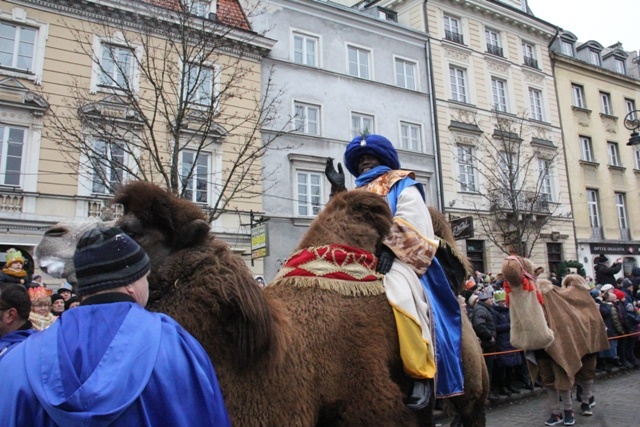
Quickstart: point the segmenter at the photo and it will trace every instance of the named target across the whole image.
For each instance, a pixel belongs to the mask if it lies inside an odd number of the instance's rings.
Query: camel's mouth
[[[64,260],[56,257],[50,257],[39,261],[40,268],[45,272],[51,276],[57,278],[62,278],[66,264]]]

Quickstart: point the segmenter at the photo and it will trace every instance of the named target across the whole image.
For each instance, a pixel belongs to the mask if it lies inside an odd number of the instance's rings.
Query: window
[[[491,80],[493,99],[493,106],[496,111],[506,112],[508,110],[507,107],[506,82],[504,80],[493,78]]]
[[[421,131],[421,127],[420,125],[404,122],[400,122],[401,136],[401,148],[406,150],[417,151],[422,151]]]
[[[592,237],[597,238],[603,238],[602,233],[601,224],[599,216],[599,201],[598,194],[597,190],[591,190],[587,189],[587,198],[589,214],[591,229],[592,227]]]
[[[621,231],[622,240],[630,240],[627,238],[625,238],[628,233],[629,226],[627,218],[625,198],[625,193],[615,193],[616,201],[616,208],[618,220],[619,228]]]
[[[184,0],[185,10],[192,15],[200,17],[207,17],[211,4],[211,3],[206,1],[192,0]]]
[[[485,270],[484,259],[484,241],[480,240],[467,240],[466,243],[467,252],[467,256],[469,260],[472,264],[474,271],[479,271],[483,272],[488,270]]]
[[[413,90],[417,90],[416,79],[416,63],[396,58],[395,63],[396,85],[408,89]]]
[[[351,113],[351,128],[352,138],[360,135],[367,134],[375,133],[374,124],[374,117],[370,115],[363,114],[357,113]]]
[[[619,148],[617,143],[609,142],[607,144],[609,156],[609,164],[612,166],[622,166],[620,159]]]
[[[544,119],[542,104],[542,93],[540,90],[529,88],[529,94],[531,113],[531,119],[539,121],[543,121]]]
[[[348,69],[349,75],[366,79],[370,79],[370,51],[352,46],[348,46]]]
[[[584,94],[584,90],[583,86],[574,84],[572,84],[573,102],[573,106],[580,108],[586,108],[585,98]]]
[[[214,86],[214,69],[193,64],[187,64],[187,86],[184,95],[188,103],[202,106],[213,107],[215,103]]]
[[[450,69],[451,95],[452,100],[467,103],[466,80],[466,71],[463,69],[457,67],[451,66]]]
[[[4,185],[17,187],[21,186],[21,177],[24,149],[28,132],[26,128],[11,126],[0,124],[0,135],[1,139],[0,150],[0,184]]]
[[[298,102],[294,102],[295,116],[295,121],[294,119],[295,130],[305,134],[316,135],[320,135],[320,107],[316,105],[306,104]]]
[[[626,111],[627,115],[631,114],[629,118],[631,120],[636,120],[637,118],[637,113],[635,113],[636,109],[635,101],[631,99],[625,99],[625,101]]]
[[[297,194],[296,198],[297,204],[297,216],[315,216],[321,211],[323,195],[322,192],[322,184],[324,177],[321,173],[301,171],[297,171],[296,176]]]
[[[477,192],[475,173],[474,158],[474,147],[460,145],[458,148],[458,158],[459,178],[462,192]]]
[[[530,67],[534,68],[538,68],[538,63],[536,57],[535,50],[535,46],[529,43],[523,42],[522,45],[524,64]]]
[[[500,44],[500,36],[498,32],[491,30],[486,29],[485,32],[485,36],[487,47],[487,52],[491,54],[499,56],[503,56],[503,50]]]
[[[184,198],[193,202],[201,204],[209,204],[209,183],[210,153],[198,152],[194,150],[182,150],[181,175],[182,193]]]
[[[635,167],[636,170],[640,170],[640,150],[636,149],[634,149]]]
[[[547,252],[549,267],[549,272],[558,272],[558,268],[560,263],[563,259],[562,255],[563,247],[562,243],[550,243],[550,242],[546,244],[547,246]]]
[[[590,162],[595,162],[594,158],[591,138],[582,136],[581,135],[580,140],[582,155],[582,160]]]
[[[459,44],[464,44],[463,36],[461,30],[460,21],[456,18],[444,15],[444,19],[445,39]]]
[[[551,162],[546,159],[538,159],[539,179],[539,195],[540,200],[547,201],[553,201],[552,193],[553,195]]]
[[[299,33],[293,33],[293,62],[311,66],[318,66],[318,52],[319,38]]]
[[[611,101],[610,94],[604,92],[600,92],[601,105],[602,109],[602,113],[608,115],[612,115]]]
[[[94,153],[90,161],[93,170],[92,185],[92,192],[99,194],[112,194],[115,190],[117,186],[123,182],[124,156],[124,151],[123,147],[115,143],[107,143],[101,140],[94,140]]]
[[[574,56],[574,47],[573,43],[568,41],[562,40],[561,43],[561,49],[563,54],[569,56]]]
[[[625,74],[626,74],[625,63],[623,60],[619,59],[615,59],[615,69],[618,73]]]
[[[18,25],[6,22],[0,22],[0,66],[4,67],[30,71],[33,72],[34,68],[34,56],[36,48],[37,29]]]
[[[103,43],[100,62],[100,80],[99,84],[103,86],[109,86],[124,89],[128,89],[133,87],[132,81],[134,60],[133,59],[133,51],[128,48],[114,45],[104,44]]]
[[[594,65],[600,66],[601,64],[600,60],[600,56],[599,52],[593,50],[589,50],[589,62]]]

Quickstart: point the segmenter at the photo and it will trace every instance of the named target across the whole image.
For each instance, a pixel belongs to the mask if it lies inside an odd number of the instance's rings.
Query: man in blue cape
[[[385,275],[384,281],[386,294],[393,309],[399,336],[400,351],[405,373],[416,380],[406,404],[412,409],[423,409],[431,398],[431,381],[435,378],[437,397],[448,397],[463,394],[463,376],[461,364],[461,320],[460,307],[444,271],[435,255],[440,243],[435,236],[431,219],[425,200],[425,192],[423,186],[415,180],[414,172],[401,170],[397,152],[389,140],[383,136],[373,134],[354,138],[346,148],[344,162],[349,172],[357,178],[355,182],[358,189],[373,192],[386,198],[394,217],[391,230],[378,254],[378,271]],[[328,159],[326,174],[334,190],[345,185],[341,165],[335,170],[331,159]]]
[[[37,331],[33,329],[29,316],[31,309],[31,302],[25,287],[19,284],[13,283],[5,283],[0,286],[0,359],[10,351],[15,346]]]
[[[7,373],[0,382],[0,412],[5,426],[196,426],[231,426],[212,364],[201,345],[169,316],[144,310],[149,294],[149,257],[138,244],[117,228],[96,228],[86,233],[79,242],[74,256],[77,278],[78,293],[84,298],[80,306],[66,313],[47,330],[33,335],[17,346],[0,361],[0,371]]]

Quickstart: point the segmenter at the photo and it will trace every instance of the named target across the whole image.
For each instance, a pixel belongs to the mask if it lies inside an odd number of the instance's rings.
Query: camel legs
[[[488,374],[480,346],[475,333],[470,322],[464,313],[462,315],[462,354],[464,374],[464,395],[453,397],[450,400],[457,412],[459,420],[464,427],[484,427],[486,423],[485,410],[485,403],[488,396],[490,387]]]

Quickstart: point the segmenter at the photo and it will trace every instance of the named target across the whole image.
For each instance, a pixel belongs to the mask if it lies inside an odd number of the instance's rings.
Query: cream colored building
[[[63,220],[87,220],[98,217],[111,196],[109,189],[96,183],[97,170],[86,157],[58,144],[60,135],[53,131],[54,116],[71,118],[68,124],[73,132],[86,132],[88,140],[93,137],[91,130],[77,119],[79,109],[86,120],[98,120],[109,111],[120,121],[131,121],[133,130],[125,138],[135,139],[141,115],[151,116],[154,107],[146,106],[142,114],[134,112],[109,81],[126,78],[136,90],[136,96],[143,100],[155,90],[132,58],[153,58],[159,64],[171,64],[164,71],[185,65],[175,55],[161,58],[168,40],[149,38],[147,45],[125,42],[126,37],[137,32],[136,26],[126,24],[161,16],[152,4],[163,4],[157,0],[147,2],[97,1],[74,1],[8,0],[0,3],[0,229],[0,253],[13,246],[29,254],[48,226]],[[237,0],[190,1],[194,25],[210,26],[235,43],[216,55],[209,68],[200,67],[201,75],[216,75],[199,84],[194,92],[212,95],[222,85],[238,76],[236,67],[242,67],[242,96],[232,97],[216,105],[216,118],[226,125],[213,124],[215,132],[212,142],[197,150],[187,146],[180,154],[180,167],[197,164],[197,170],[186,185],[192,185],[189,195],[207,211],[220,193],[220,186],[234,158],[234,152],[257,119],[256,106],[260,99],[261,60],[275,43],[252,32]],[[225,205],[225,213],[212,223],[212,231],[220,238],[227,240],[235,250],[245,255],[250,253],[249,211],[261,212],[262,203],[259,186],[253,189],[257,195],[237,194],[238,201]],[[139,171],[148,166],[149,156],[142,150],[134,153],[120,153],[122,164]],[[108,165],[103,171],[115,182],[128,180],[127,172]],[[168,123],[160,116],[152,128],[162,139]],[[175,82],[161,80],[165,93],[176,92]],[[86,98],[80,106],[75,103],[77,90],[86,90]],[[253,135],[252,144],[261,144],[259,132]],[[158,157],[164,161],[170,156],[161,150]],[[197,130],[185,129],[185,134],[198,134]],[[169,138],[166,143],[160,142],[159,147],[169,147]],[[149,176],[149,180],[160,181],[157,176]],[[260,173],[260,161],[254,165]],[[230,123],[235,130],[224,128]],[[261,271],[260,262],[255,269]]]
[[[495,233],[495,227],[488,226],[498,238],[492,243],[480,225],[480,216],[487,217],[492,208],[483,194],[489,186],[488,174],[503,167],[498,163],[489,164],[488,146],[496,142],[497,117],[518,123],[518,118],[524,119],[518,134],[523,155],[532,158],[531,168],[522,178],[521,189],[536,187],[535,202],[524,209],[529,214],[503,217],[502,221],[544,222],[542,228],[525,243],[533,261],[549,270],[555,269],[560,261],[575,259],[575,244],[559,114],[548,46],[557,33],[555,26],[528,13],[525,1],[494,2],[471,0],[454,1],[440,0],[425,1],[413,0],[405,1],[388,0],[370,3],[366,7],[382,7],[396,12],[398,23],[428,32],[431,40],[427,47],[432,65],[430,78],[434,95],[442,181],[441,187],[443,207],[450,219],[473,216],[475,225],[474,236],[458,242],[480,271],[499,272],[509,241]]]
[[[562,120],[579,261],[584,264],[588,275],[593,274],[594,258],[605,253],[610,263],[619,258],[624,260],[624,274],[630,274],[632,268],[640,265],[640,219],[637,214],[640,210],[640,146],[627,146],[631,131],[625,128],[625,118],[629,118],[630,112],[635,119],[640,112],[634,113],[640,101],[640,81],[637,76],[632,76],[633,60],[618,44],[605,48],[596,41],[578,42],[576,36],[569,32],[562,32],[552,45],[552,57],[560,110]]]

